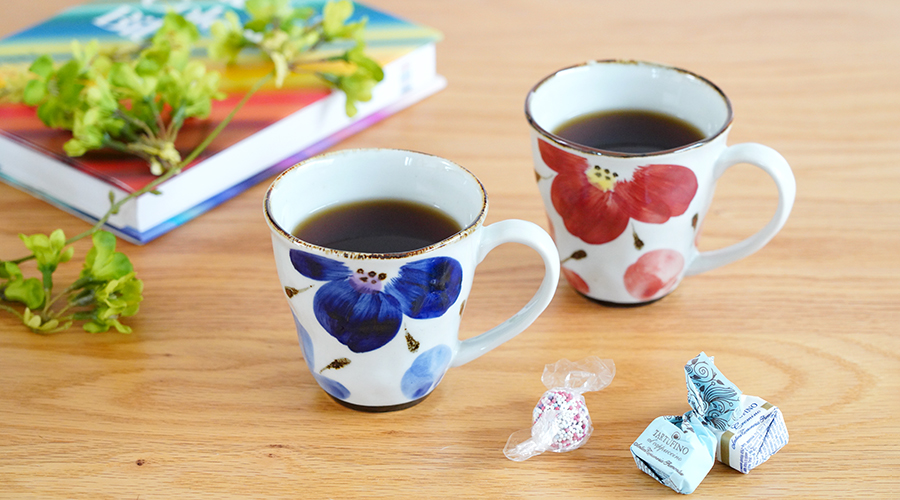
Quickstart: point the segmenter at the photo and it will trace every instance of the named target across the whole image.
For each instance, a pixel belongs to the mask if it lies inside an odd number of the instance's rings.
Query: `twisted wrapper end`
[[[577,362],[572,362],[567,359],[563,359],[555,363],[545,365],[541,380],[548,389],[557,388],[565,388],[576,394],[581,394],[585,392],[598,391],[603,389],[611,383],[615,375],[615,365],[612,359],[601,359],[595,356],[591,356]]]
[[[692,409],[692,416],[705,425],[724,432],[738,417],[738,410],[740,406],[741,391],[718,370],[714,363],[714,359],[702,352],[690,361],[684,367],[689,404]]]

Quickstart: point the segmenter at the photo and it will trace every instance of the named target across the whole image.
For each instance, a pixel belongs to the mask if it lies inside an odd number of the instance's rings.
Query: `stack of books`
[[[158,187],[161,195],[145,194],[127,204],[107,222],[107,229],[132,242],[142,244],[164,234],[290,166],[332,146],[343,139],[442,89],[447,83],[436,71],[436,44],[441,38],[439,31],[357,3],[351,23],[364,17],[369,20],[365,32],[367,54],[383,66],[385,77],[374,89],[371,101],[357,104],[358,114],[346,116],[344,95],[303,78],[288,79],[283,88],[263,87],[248,102],[204,153],[184,170]],[[146,162],[120,153],[101,151],[73,159],[65,155],[62,146],[70,137],[69,132],[47,128],[37,117],[33,107],[0,104],[0,180],[28,192],[93,223],[108,211],[110,191],[119,199],[154,180]],[[71,56],[70,46],[73,39],[85,43],[97,39],[102,50],[129,43],[139,43],[154,33],[167,9],[173,8],[197,24],[203,36],[208,36],[208,27],[230,9],[243,16],[241,0],[160,2],[144,0],[105,0],[69,9],[31,28],[0,40],[0,65],[17,64],[26,67],[43,53],[61,61]],[[253,84],[272,69],[255,55],[230,67],[210,65],[223,73],[220,87],[229,97],[214,103],[210,119],[189,122],[178,136],[187,153],[225,118]],[[310,5],[320,12],[323,2],[293,1],[294,5]]]

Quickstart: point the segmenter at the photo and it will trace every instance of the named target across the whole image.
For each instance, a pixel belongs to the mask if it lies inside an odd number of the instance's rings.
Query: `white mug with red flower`
[[[765,246],[784,225],[794,202],[796,187],[792,171],[783,157],[771,148],[753,142],[730,146],[726,143],[732,120],[732,108],[726,95],[710,81],[687,71],[663,65],[634,61],[607,60],[593,61],[557,71],[539,82],[528,94],[525,109],[531,128],[531,139],[536,175],[562,264],[561,271],[571,286],[583,295],[599,301],[617,304],[644,304],[660,298],[674,290],[684,276],[700,273],[744,258]],[[743,163],[754,165],[768,173],[776,183],[779,198],[776,213],[767,225],[749,238],[719,250],[700,252],[695,244],[712,199],[717,179],[731,166]],[[556,134],[560,126],[579,116],[615,110],[638,110],[659,113],[685,121],[703,133],[703,139],[671,149],[639,154],[602,150],[571,142]]]

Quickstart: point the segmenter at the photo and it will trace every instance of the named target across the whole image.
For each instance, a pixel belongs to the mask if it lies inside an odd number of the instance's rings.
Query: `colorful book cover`
[[[69,9],[38,25],[0,40],[0,66],[15,65],[26,67],[41,54],[49,54],[57,61],[71,57],[71,40],[76,39],[84,43],[96,39],[104,51],[140,44],[157,30],[166,11],[172,8],[197,25],[202,36],[208,36],[209,27],[229,10],[236,12],[243,21],[247,17],[242,0],[205,1],[102,0]],[[127,193],[140,189],[154,178],[144,160],[110,151],[93,152],[78,158],[67,157],[61,147],[70,137],[69,132],[47,128],[37,117],[34,108],[9,104],[0,106],[0,135],[12,141],[35,149],[69,167],[85,173]],[[161,185],[159,189],[165,194],[167,185],[208,160],[304,108],[328,98],[333,92],[312,77],[291,75],[280,90],[269,84],[256,93],[205,151],[179,175]],[[308,145],[302,138],[293,138],[299,146],[271,164],[249,168],[250,175],[236,178],[235,183],[212,197],[195,200],[191,208],[152,228],[114,227],[123,237],[142,243],[209,209],[250,186],[372,124],[410,103],[401,99],[414,88],[404,89],[379,109],[361,113],[338,130]],[[435,44],[442,37],[438,31],[356,2],[351,22],[366,18],[366,53],[384,67],[421,47]],[[245,52],[235,65],[226,66],[206,60],[208,66],[223,73],[220,88],[228,94],[226,99],[214,102],[209,120],[192,120],[182,129],[177,146],[184,157],[228,115],[250,87],[271,70],[271,65],[257,54]],[[48,199],[85,218],[96,220],[100,214],[87,213],[74,204]],[[42,196],[40,187],[22,185],[6,174],[0,164],[0,179]],[[294,6],[308,5],[320,13],[325,1],[293,1]],[[334,55],[347,47],[324,47],[317,55]],[[205,51],[199,51],[195,56],[204,60]],[[415,100],[425,97],[420,91]]]

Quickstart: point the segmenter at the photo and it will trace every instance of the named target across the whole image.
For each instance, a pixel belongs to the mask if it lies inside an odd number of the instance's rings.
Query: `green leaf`
[[[90,333],[101,333],[105,332],[109,330],[109,325],[92,320],[83,324],[82,328],[86,331]]]
[[[275,52],[270,55],[275,67],[275,85],[277,88],[281,88],[289,70],[287,61],[283,54]]]
[[[34,255],[39,268],[43,271],[53,271],[59,263],[67,261],[71,257],[72,253],[68,251],[63,251],[66,241],[64,233],[60,228],[51,233],[49,237],[43,234],[37,234],[30,236],[20,234],[19,236],[25,245]]]
[[[114,112],[118,106],[118,102],[110,86],[110,82],[105,78],[98,76],[95,80],[94,85],[87,89],[85,97],[86,103],[90,108],[104,111],[107,114]]]
[[[83,142],[74,138],[70,139],[63,144],[63,148],[66,153],[69,157],[78,157],[84,155],[88,150],[87,145]]]
[[[277,18],[282,19],[292,16],[293,10],[288,0],[247,0],[245,4],[245,8],[248,13],[253,19],[268,19]]]
[[[131,328],[121,323],[118,318],[133,316],[138,312],[140,303],[143,299],[142,295],[143,285],[142,281],[135,278],[135,273],[131,272],[118,279],[111,280],[95,289],[94,302],[96,307],[89,313],[80,313],[75,316],[79,319],[90,319],[83,326],[84,330],[96,333],[108,331],[109,327],[114,327],[121,333],[131,333]]]
[[[81,276],[92,281],[106,281],[119,278],[133,272],[133,267],[126,254],[115,252],[116,240],[114,235],[106,231],[98,231],[92,236],[93,246],[86,256]]]
[[[293,22],[296,21],[307,21],[315,15],[315,10],[310,7],[298,7],[294,8],[293,12],[289,20]]]
[[[42,323],[40,316],[35,315],[31,312],[30,308],[26,308],[23,315],[23,323],[27,326],[33,330],[38,330]]]
[[[106,317],[131,316],[137,313],[139,309],[139,305],[142,300],[142,295],[143,285],[142,281],[135,278],[135,274],[131,272],[120,278],[115,280],[110,280],[105,287],[98,291],[97,296],[97,301],[102,302],[108,307],[110,312],[105,313]]]
[[[77,108],[81,103],[81,93],[85,86],[82,81],[82,76],[83,68],[77,60],[70,60],[61,67],[56,74],[56,78],[59,90],[58,97],[61,103],[72,108]]]
[[[362,102],[369,101],[372,96],[371,91],[378,82],[364,71],[358,71],[348,76],[338,76],[334,82],[334,85],[346,94],[346,112],[348,116],[353,116],[357,113],[356,102]]]
[[[70,47],[74,60],[78,61],[83,66],[87,66],[92,63],[94,58],[99,54],[99,43],[97,39],[93,39],[83,46],[78,40],[72,40]]]
[[[347,51],[344,55],[344,60],[357,66],[357,71],[366,74],[377,82],[383,81],[384,76],[383,69],[376,61],[368,57],[364,51],[365,45],[359,42],[354,48]]]
[[[64,232],[60,228],[52,232],[49,238],[49,243],[52,248],[61,248],[65,245],[66,239]]]
[[[61,263],[70,261],[74,254],[74,247],[70,246],[62,250],[59,261]]]
[[[64,323],[60,323],[59,319],[53,318],[45,320],[39,315],[35,315],[29,308],[26,308],[22,316],[23,323],[36,333],[40,333],[44,334],[55,333],[68,329],[71,325],[73,321],[67,321]]]
[[[200,38],[199,31],[195,25],[176,12],[170,10],[163,19],[163,24],[151,39],[150,52],[159,51],[159,55],[166,54],[165,60],[174,67],[183,67],[189,61],[191,48]]]
[[[44,54],[36,59],[29,68],[30,71],[46,80],[54,71],[54,64],[52,58],[48,55]]]
[[[244,24],[243,29],[253,31],[259,33],[263,32],[269,27],[270,19],[268,18],[261,18],[259,19],[252,19],[248,21]]]
[[[349,19],[353,12],[354,8],[352,3],[348,0],[340,0],[336,2],[332,1],[327,2],[323,9],[323,18],[322,25],[324,33],[327,39],[339,38],[345,36],[348,31],[348,26],[345,26],[345,22]]]
[[[37,110],[37,115],[46,126],[53,128],[59,128],[70,129],[73,123],[71,110],[61,104],[60,100],[56,98],[51,98],[40,104]]]
[[[72,132],[74,137],[64,144],[64,149],[69,156],[79,156],[85,153],[86,151],[100,148],[103,144],[104,132],[96,123],[91,123],[92,119],[91,114],[78,111],[76,115]]]
[[[41,280],[34,278],[22,279],[20,276],[18,279],[10,281],[3,290],[3,295],[6,300],[15,301],[23,303],[28,307],[33,309],[37,309],[43,306],[45,298],[45,292]]]
[[[134,67],[126,63],[120,62],[115,64],[110,68],[109,79],[110,83],[113,85],[138,92],[143,89],[143,83]],[[152,70],[159,70],[158,66],[154,65]]]
[[[14,279],[23,275],[18,265],[13,262],[9,261],[3,261],[0,267],[0,278],[7,279]]]
[[[234,64],[240,51],[248,44],[243,34],[244,29],[241,25],[238,17],[234,12],[229,10],[225,13],[224,20],[217,21],[210,27],[211,42],[208,48],[208,53],[212,59]]]
[[[44,99],[47,94],[47,89],[46,82],[41,80],[31,80],[26,83],[23,94],[23,102],[30,106],[36,106]]]

